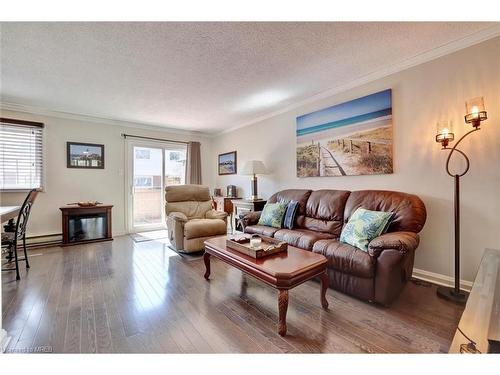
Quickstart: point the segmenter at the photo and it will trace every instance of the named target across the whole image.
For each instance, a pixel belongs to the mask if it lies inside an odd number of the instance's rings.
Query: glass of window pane
[[[134,147],[134,156],[133,201],[134,226],[152,226],[162,224],[162,188],[161,184],[162,170],[162,149],[142,147]]]
[[[185,184],[186,153],[186,150],[171,150],[165,149],[165,186]]]

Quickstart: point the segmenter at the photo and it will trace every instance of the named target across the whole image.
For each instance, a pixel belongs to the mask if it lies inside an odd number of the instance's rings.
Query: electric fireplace
[[[112,225],[111,213],[112,205],[101,205],[89,207],[83,207],[76,205],[70,205],[60,208],[62,216],[63,245],[72,245],[90,242],[107,241],[112,239]]]

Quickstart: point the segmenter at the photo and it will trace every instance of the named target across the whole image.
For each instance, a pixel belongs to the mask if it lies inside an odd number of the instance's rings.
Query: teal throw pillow
[[[368,251],[368,245],[371,240],[386,232],[393,218],[393,212],[372,211],[361,208],[358,208],[353,214],[341,232],[340,242],[346,243],[356,247],[364,251]]]
[[[262,225],[277,228],[282,228],[283,219],[287,208],[287,203],[267,203],[264,207],[258,223],[258,225]]]

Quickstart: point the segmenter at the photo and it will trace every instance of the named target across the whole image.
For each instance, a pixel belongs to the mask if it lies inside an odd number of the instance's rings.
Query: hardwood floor
[[[328,312],[320,308],[319,283],[311,281],[291,290],[287,317],[288,333],[286,337],[279,336],[276,329],[278,317],[276,291],[213,258],[211,281],[205,282],[203,258],[186,260],[168,248],[164,240],[136,243],[127,235],[110,242],[31,251],[29,274],[23,269],[20,282],[15,282],[15,272],[2,272],[2,291],[3,323],[11,338],[8,350],[17,351],[39,347],[59,353],[111,353],[296,353],[303,352],[326,353],[388,353],[447,352],[463,308],[437,298],[434,285],[409,283],[398,301],[390,309],[360,301],[329,289],[326,295],[330,305]]]

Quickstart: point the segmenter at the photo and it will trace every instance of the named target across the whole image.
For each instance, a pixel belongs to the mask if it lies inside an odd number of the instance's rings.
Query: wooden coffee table
[[[226,247],[226,236],[212,238],[206,241],[204,259],[206,270],[204,276],[207,281],[210,275],[210,259],[211,255],[279,290],[278,302],[279,318],[278,332],[283,337],[286,333],[286,316],[288,305],[288,290],[304,282],[316,277],[320,277],[321,283],[320,299],[323,308],[328,308],[328,303],[325,296],[328,285],[328,276],[326,271],[327,261],[323,255],[289,246],[287,251],[279,253],[258,259],[253,258]]]

